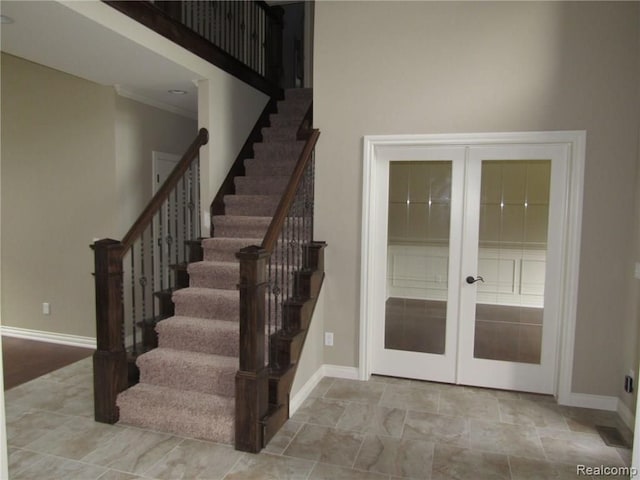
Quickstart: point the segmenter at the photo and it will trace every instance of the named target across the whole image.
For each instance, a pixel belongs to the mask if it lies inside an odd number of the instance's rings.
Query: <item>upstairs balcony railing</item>
[[[260,1],[174,1],[105,0],[106,3],[167,38],[249,84],[271,96],[280,96],[283,73],[283,20],[284,10],[280,7],[272,7]]]

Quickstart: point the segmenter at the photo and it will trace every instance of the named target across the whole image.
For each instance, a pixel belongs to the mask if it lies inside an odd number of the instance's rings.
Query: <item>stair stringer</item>
[[[302,291],[306,292],[306,296],[285,303],[286,314],[283,313],[283,328],[271,335],[271,347],[279,350],[276,354],[280,359],[280,369],[269,367],[269,409],[267,415],[260,422],[263,428],[263,448],[268,443],[290,417],[290,395],[299,362],[324,280],[324,249],[327,245],[323,242],[314,242],[317,252],[314,264],[304,271],[299,273],[308,277],[308,283],[302,286]]]

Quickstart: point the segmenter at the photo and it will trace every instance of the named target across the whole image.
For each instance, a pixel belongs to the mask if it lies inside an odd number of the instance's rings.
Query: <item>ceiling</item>
[[[193,118],[197,118],[197,89],[194,81],[200,78],[197,74],[91,20],[56,1],[11,1],[1,0],[0,12],[13,20],[12,24],[3,24],[1,28],[1,51],[107,86],[115,86],[121,95],[174,111]],[[184,90],[188,93],[184,95],[169,94],[170,89]]]

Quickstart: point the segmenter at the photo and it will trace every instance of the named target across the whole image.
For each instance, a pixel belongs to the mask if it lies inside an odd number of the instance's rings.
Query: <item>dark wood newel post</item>
[[[240,262],[240,363],[236,378],[236,405],[235,446],[237,450],[258,453],[263,446],[263,431],[261,421],[268,411],[268,373],[265,363],[265,299],[267,283],[266,265],[270,255],[266,250],[255,246],[242,249],[236,255]]]
[[[104,239],[95,242],[91,247],[94,251],[95,261],[96,335],[97,348],[93,356],[95,417],[96,421],[106,423],[114,423],[118,421],[119,414],[116,404],[116,395],[127,388],[127,362],[123,336],[123,316],[122,289],[123,274],[122,263],[123,244],[119,241],[108,239]]]

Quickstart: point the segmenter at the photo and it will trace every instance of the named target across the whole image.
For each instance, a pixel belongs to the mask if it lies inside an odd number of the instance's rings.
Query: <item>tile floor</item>
[[[527,480],[538,479],[601,478],[576,475],[576,464],[616,466],[629,465],[631,450],[606,446],[593,429],[596,424],[618,426],[630,440],[631,434],[613,413],[558,406],[548,397],[378,377],[368,382],[324,378],[297,412],[259,455],[240,453],[229,446],[118,425],[106,425],[93,422],[91,359],[86,359],[5,392],[10,478],[14,480],[27,479],[129,480],[134,479],[293,479],[306,480],[335,479],[397,479],[401,478],[478,480],[491,479]]]

